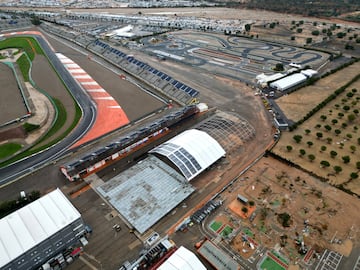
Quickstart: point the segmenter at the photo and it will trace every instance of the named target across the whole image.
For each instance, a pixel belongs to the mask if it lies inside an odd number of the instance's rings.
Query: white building
[[[182,246],[177,250],[157,269],[160,270],[206,270],[206,268],[196,256],[194,253]]]
[[[57,189],[52,192],[1,219],[0,222],[0,269],[16,269],[20,270],[24,269],[35,269],[51,258],[57,255],[70,246],[75,244],[84,233],[84,225],[79,212],[70,202],[60,190]]]
[[[273,81],[275,82],[270,83],[270,87],[274,88],[280,91],[284,91],[297,85],[307,80],[307,76],[301,73],[296,73],[286,77],[279,80]]]
[[[309,78],[310,78],[318,74],[319,73],[315,70],[310,69],[306,69],[306,70],[301,71],[301,73]]]
[[[150,151],[150,153],[156,153],[166,157],[179,169],[188,181],[194,178],[210,166],[219,159],[225,155],[225,151],[217,141],[208,134],[206,132],[194,129],[190,129],[180,134]]]

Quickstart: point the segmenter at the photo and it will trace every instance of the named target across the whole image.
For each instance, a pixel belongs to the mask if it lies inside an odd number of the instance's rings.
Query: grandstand
[[[193,88],[181,82],[161,71],[156,69],[141,61],[136,59],[132,56],[128,55],[114,47],[111,46],[107,43],[98,39],[93,36],[83,34],[52,26],[48,24],[44,24],[43,29],[77,44],[102,57],[111,63],[122,69],[128,73],[152,86],[156,91],[181,104],[190,104],[197,100],[199,92]]]

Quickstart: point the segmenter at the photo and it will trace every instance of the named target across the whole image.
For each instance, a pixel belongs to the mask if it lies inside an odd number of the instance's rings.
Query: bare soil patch
[[[241,219],[241,231],[249,234],[255,242],[268,248],[283,245],[281,253],[293,263],[302,260],[302,256],[298,252],[299,246],[294,243],[294,239],[303,240],[307,248],[319,252],[324,249],[335,249],[344,255],[349,254],[353,246],[359,245],[359,230],[356,224],[360,223],[360,217],[352,215],[360,205],[358,199],[324,183],[302,171],[291,167],[270,157],[262,159],[243,175],[229,191],[229,197],[225,206],[232,203],[231,198],[240,193],[250,200],[256,201],[257,215],[253,221]],[[277,216],[281,213],[288,213],[291,218],[290,227],[283,227],[277,220]],[[237,236],[231,241],[235,246],[242,247],[244,240]],[[233,223],[240,219],[232,214]]]
[[[1,73],[0,86],[1,91],[0,108],[1,112],[0,117],[0,126],[8,122],[16,119],[23,116],[27,113],[22,96],[12,69],[4,63],[0,63],[0,75]]]

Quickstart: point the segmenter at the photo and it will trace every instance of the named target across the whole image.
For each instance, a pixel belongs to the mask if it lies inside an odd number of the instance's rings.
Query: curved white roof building
[[[185,248],[186,247],[181,246],[178,250],[167,259],[158,269],[159,270],[206,270],[206,268],[196,256],[194,253]]]
[[[189,181],[195,177],[219,159],[225,155],[225,151],[215,139],[205,132],[195,129],[191,129],[180,134],[150,151],[150,153],[157,153],[166,157],[179,169],[188,181]]]

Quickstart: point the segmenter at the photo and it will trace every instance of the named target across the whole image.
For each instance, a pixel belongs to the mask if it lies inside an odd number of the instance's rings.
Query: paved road
[[[83,115],[75,130],[63,140],[57,144],[37,154],[0,169],[0,185],[6,184],[15,180],[19,177],[30,173],[52,161],[59,157],[67,151],[68,147],[84,135],[87,130],[91,127],[94,122],[96,115],[96,106],[85,93],[80,86],[65,68],[44,39],[39,36],[34,36],[42,47],[50,62],[57,71],[67,88],[68,88],[82,110]]]

